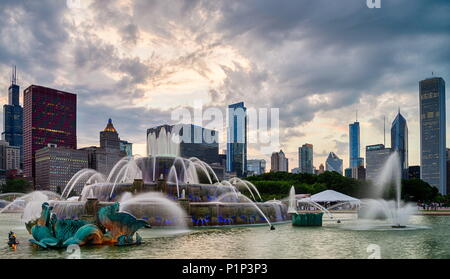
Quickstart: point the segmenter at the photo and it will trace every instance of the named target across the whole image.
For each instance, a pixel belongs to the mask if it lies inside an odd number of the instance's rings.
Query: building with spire
[[[100,132],[100,147],[105,149],[108,150],[120,150],[120,142],[119,135],[112,122],[112,119],[110,118],[104,130]]]
[[[105,175],[108,175],[116,163],[122,158],[127,156],[127,153],[120,148],[120,141],[119,135],[113,124],[112,119],[109,119],[107,124],[103,131],[100,131],[100,147],[94,146],[79,149],[82,150],[87,151],[88,155],[88,164],[89,168],[94,169]]]
[[[12,71],[11,84],[8,90],[8,104],[4,104],[4,130],[2,134],[2,139],[9,143],[9,146],[14,147],[18,147],[20,150],[20,170],[23,166],[23,109],[19,101],[20,92],[20,88],[17,84],[17,76],[16,67],[14,67]]]
[[[402,170],[402,177],[407,180],[408,174],[408,128],[406,119],[402,116],[399,108],[399,111],[396,117],[392,123],[391,132],[391,152],[398,152],[400,158],[400,162]]]

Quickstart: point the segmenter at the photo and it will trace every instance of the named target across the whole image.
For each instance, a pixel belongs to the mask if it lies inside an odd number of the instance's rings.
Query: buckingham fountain
[[[271,201],[263,202],[257,188],[250,182],[237,178],[220,181],[211,166],[196,158],[183,158],[175,156],[156,155],[147,157],[124,157],[114,166],[108,176],[91,169],[83,169],[76,173],[63,190],[61,196],[48,191],[36,191],[26,195],[22,195],[4,207],[1,212],[22,212],[22,219],[33,238],[30,242],[44,248],[62,248],[72,244],[82,245],[89,244],[107,244],[126,245],[139,244],[142,240],[136,232],[143,228],[157,228],[170,232],[184,231],[193,227],[214,227],[267,225],[274,230],[274,223],[288,220],[287,205],[279,201]]]
[[[118,162],[107,178],[92,170],[82,170],[75,174],[62,193],[61,198],[65,200],[51,202],[58,217],[81,216],[86,213],[86,205],[94,201],[100,206],[116,201],[120,203],[120,210],[146,220],[152,226],[214,226],[260,224],[269,224],[286,220],[287,216],[287,210],[285,204],[273,202],[262,202],[261,197],[256,187],[250,182],[236,178],[220,181],[210,166],[196,158],[185,159],[180,157],[159,155],[148,157],[127,157]],[[81,195],[72,197],[78,191]]]

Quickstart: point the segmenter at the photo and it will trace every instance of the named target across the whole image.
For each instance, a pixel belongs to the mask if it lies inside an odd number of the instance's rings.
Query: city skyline
[[[230,10],[220,3],[209,4],[200,2],[168,4],[130,3],[115,0],[104,10],[99,2],[83,1],[83,7],[75,8],[50,1],[35,3],[17,1],[4,3],[5,10],[0,11],[1,26],[4,36],[0,43],[0,74],[1,102],[6,104],[12,64],[18,67],[18,84],[22,88],[37,84],[78,94],[78,147],[92,146],[97,142],[96,132],[102,129],[106,120],[112,118],[127,140],[134,143],[134,153],[144,155],[146,148],[145,130],[170,120],[170,111],[178,106],[191,105],[194,96],[204,101],[205,105],[225,108],[229,104],[242,101],[249,107],[281,107],[281,147],[295,168],[297,164],[297,149],[300,143],[309,142],[314,143],[316,167],[325,161],[329,152],[335,152],[348,167],[348,123],[353,121],[355,110],[360,111],[359,119],[361,131],[361,157],[365,157],[364,146],[383,142],[383,115],[387,117],[386,123],[393,121],[399,105],[408,122],[410,150],[409,165],[419,165],[419,127],[418,82],[432,75],[443,77],[446,81],[450,80],[445,13],[448,2],[425,7],[436,17],[430,18],[415,16],[423,4],[404,1],[383,4],[383,9],[367,9],[364,3],[323,3],[311,1],[293,1],[280,10],[273,9],[275,2],[250,3],[262,13],[271,13],[271,20],[257,16],[245,21],[249,3],[236,2],[237,9]],[[248,145],[248,159],[258,158],[270,161],[270,154],[260,154],[257,147]],[[406,14],[400,20],[395,13],[399,8]],[[411,29],[411,19],[421,20]],[[340,71],[341,66],[346,64],[346,71]],[[203,18],[202,13],[208,15],[208,22]],[[346,24],[338,20],[345,16]],[[30,33],[20,32],[22,27]],[[217,131],[222,135],[226,135],[226,131]],[[21,42],[17,48],[13,42]],[[42,32],[47,27],[50,33]],[[142,11],[150,14],[144,17]],[[368,19],[372,24],[364,24]]]

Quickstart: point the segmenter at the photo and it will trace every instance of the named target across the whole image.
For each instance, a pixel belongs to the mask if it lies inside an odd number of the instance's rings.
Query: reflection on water
[[[450,217],[440,216],[412,216],[411,224],[422,229],[393,231],[363,231],[347,230],[345,226],[350,225],[355,221],[356,216],[351,214],[342,214],[338,216],[342,221],[342,225],[330,220],[324,222],[324,227],[293,227],[289,224],[276,225],[277,229],[273,231],[268,230],[267,226],[193,230],[181,231],[174,235],[168,236],[158,229],[146,229],[139,232],[144,240],[144,244],[140,246],[120,247],[111,246],[95,247],[81,247],[81,258],[237,258],[366,258],[370,255],[366,251],[368,245],[375,244],[380,245],[382,258],[450,258]],[[0,258],[65,258],[70,255],[65,251],[41,250],[33,247],[27,242],[31,237],[20,222],[17,214],[2,214],[0,220]],[[17,233],[20,244],[15,252],[11,251],[6,244],[8,233],[12,229]]]

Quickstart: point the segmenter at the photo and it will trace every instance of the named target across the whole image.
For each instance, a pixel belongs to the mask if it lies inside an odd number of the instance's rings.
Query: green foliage
[[[410,201],[422,201],[426,202],[433,201],[439,201],[438,189],[429,185],[429,184],[420,179],[411,179],[407,180],[402,180],[402,199]]]
[[[373,186],[370,182],[356,180],[351,178],[345,177],[335,172],[325,172],[319,175],[305,174],[296,174],[284,172],[267,173],[257,176],[248,177],[247,180],[251,181],[258,189],[264,200],[286,198],[289,194],[290,188],[294,186],[297,194],[314,194],[326,190],[333,190],[358,198],[371,198]],[[409,201],[436,201],[439,197],[437,189],[431,186],[427,183],[419,179],[402,180],[402,199]],[[388,187],[385,198],[393,199],[395,196],[395,191],[394,187]],[[450,201],[450,195],[448,199],[442,198],[441,199]]]
[[[8,179],[5,185],[3,185],[2,190],[3,193],[27,193],[32,191],[32,189],[31,185],[27,180],[21,179]]]

